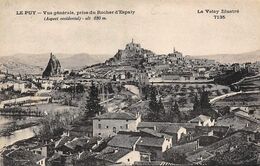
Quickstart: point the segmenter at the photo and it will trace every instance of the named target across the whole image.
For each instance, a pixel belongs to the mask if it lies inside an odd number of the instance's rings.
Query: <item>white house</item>
[[[113,135],[120,131],[137,131],[137,126],[140,121],[141,121],[141,117],[139,114],[135,115],[130,113],[123,112],[120,112],[116,113],[106,113],[98,116],[93,119],[93,136],[98,136],[105,137]]]
[[[16,91],[20,91],[22,93],[26,91],[25,88],[25,83],[19,82],[15,83],[13,85],[13,90]]]
[[[214,126],[215,122],[214,118],[212,121],[211,118],[211,117],[203,115],[199,115],[199,116],[195,118],[190,120],[190,121],[187,122],[191,123],[195,123],[199,125],[197,126]]]
[[[124,148],[112,147],[109,146],[102,150],[100,154],[96,156],[96,158],[107,161],[110,164],[108,165],[113,164],[132,165],[137,161],[141,161],[141,156],[139,151],[132,150]]]

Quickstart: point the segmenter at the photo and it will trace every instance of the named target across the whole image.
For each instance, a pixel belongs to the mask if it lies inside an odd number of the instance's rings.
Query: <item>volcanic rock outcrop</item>
[[[42,76],[46,78],[47,77],[53,76],[61,74],[61,66],[59,61],[51,52],[50,57],[50,58],[47,66],[45,70],[44,71]]]

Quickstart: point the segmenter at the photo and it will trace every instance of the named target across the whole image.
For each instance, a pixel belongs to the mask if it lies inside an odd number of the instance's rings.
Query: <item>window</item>
[[[106,128],[109,128],[109,126],[106,126]]]
[[[120,129],[123,129],[123,126],[120,126]]]
[[[98,124],[98,128],[101,129],[101,124]]]
[[[101,135],[101,133],[98,133],[98,135]]]
[[[113,132],[116,133],[116,127],[113,127]]]
[[[126,124],[126,129],[128,129],[128,124]]]
[[[127,159],[128,162],[130,162],[130,159]]]

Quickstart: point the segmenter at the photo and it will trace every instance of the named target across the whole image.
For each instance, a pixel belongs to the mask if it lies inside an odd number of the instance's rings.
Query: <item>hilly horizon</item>
[[[50,57],[50,53],[34,54],[30,54],[20,53],[22,54],[17,54],[10,56],[6,56],[0,57],[0,70],[5,71],[9,70],[8,71],[9,73],[18,74],[41,74],[47,65]],[[58,54],[54,54],[59,60],[63,69],[79,69],[84,67],[90,65],[98,63],[105,61],[104,57],[106,56],[102,55],[90,55],[86,53],[70,54],[56,53]]]
[[[104,57],[104,55],[91,55],[87,53],[65,54],[67,53],[53,53],[59,60],[61,63],[63,68],[68,69],[75,69],[101,62],[105,60],[105,59],[101,57]],[[46,66],[48,63],[50,57],[50,53],[34,54],[27,54],[21,53],[23,54],[16,54],[12,56],[6,56],[6,58],[9,57],[11,57],[21,63],[28,64],[28,59],[31,65],[43,67],[47,67]]]
[[[11,56],[6,56],[0,57],[0,70],[6,71],[7,70],[15,74],[19,74],[19,73],[23,74],[27,73],[28,74],[41,74],[47,65],[50,57],[50,53],[34,54],[29,54],[22,53],[18,54],[15,54]],[[114,55],[96,55],[85,53],[70,54],[60,53],[54,53],[60,62],[63,69],[80,69],[87,66],[99,63],[103,63]],[[199,56],[193,55],[187,57],[194,58],[203,58],[215,60],[221,63],[240,63],[260,61],[260,48],[259,50],[248,52],[237,54],[223,54],[201,55],[197,55]]]
[[[236,54],[215,54],[207,55],[191,56],[194,57],[199,58],[203,58],[215,60],[218,62],[223,63],[240,63],[253,62],[260,61],[260,49],[258,50],[247,52]]]

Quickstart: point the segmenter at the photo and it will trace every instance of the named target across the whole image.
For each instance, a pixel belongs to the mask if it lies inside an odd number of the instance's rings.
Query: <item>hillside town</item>
[[[54,53],[50,53],[50,57],[42,74],[14,74],[7,71],[0,71],[0,117],[16,117],[16,120],[11,122],[7,119],[0,129],[0,165],[9,166],[84,166],[131,165],[135,166],[154,165],[254,165],[260,165],[260,61],[253,62],[225,64],[209,59],[202,59],[183,54],[175,47],[167,54],[158,54],[141,46],[132,39],[124,48],[118,50],[114,56],[102,63],[95,64],[75,70],[65,69]],[[25,132],[24,136],[19,135],[19,131]]]

